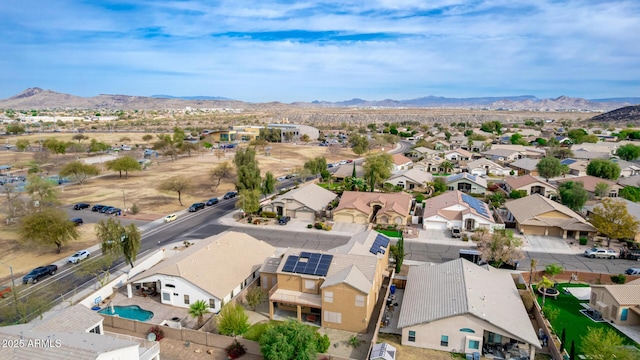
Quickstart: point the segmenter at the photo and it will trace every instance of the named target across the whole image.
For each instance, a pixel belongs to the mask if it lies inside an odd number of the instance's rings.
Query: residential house
[[[310,183],[282,194],[278,196],[269,203],[262,207],[263,211],[275,212],[279,216],[289,216],[295,219],[314,222],[317,216],[325,216],[326,206],[338,196],[336,194],[313,183]]]
[[[617,184],[623,187],[629,186],[636,187],[640,188],[640,175],[635,175],[633,176],[622,178],[617,179]]]
[[[510,212],[516,223],[516,227],[522,234],[533,235],[556,236],[566,239],[569,238],[591,237],[596,235],[597,230],[581,216],[564,205],[554,201],[539,194],[534,194],[526,197],[510,201],[505,204],[506,209]]]
[[[475,353],[484,354],[484,349],[492,348],[502,352],[506,348],[512,357],[535,359],[535,350],[540,348],[540,342],[530,320],[510,272],[487,266],[479,266],[463,258],[459,258],[442,264],[426,264],[410,267],[397,327],[402,329],[401,345],[427,348],[447,352]]]
[[[213,312],[220,311],[222,304],[230,301],[259,276],[259,270],[265,259],[276,255],[276,249],[268,243],[243,233],[232,231],[227,231],[201,240],[196,240],[194,244],[174,255],[165,259],[149,269],[133,277],[127,285],[129,298],[133,296],[131,289],[132,284],[141,290],[145,288],[154,288],[161,296],[159,301],[163,304],[186,308],[198,300],[204,300]]]
[[[591,285],[591,294],[589,302],[590,307],[598,311],[603,319],[617,325],[635,326],[640,325],[640,278],[625,284],[605,285]]]
[[[573,154],[573,158],[581,160],[590,161],[596,159],[609,159],[611,156],[609,152],[601,152],[589,151],[580,149],[578,150],[572,150]]]
[[[451,150],[445,153],[445,158],[448,160],[457,164],[463,164],[471,160],[472,156],[473,155],[469,152],[465,150],[459,148],[455,150]]]
[[[488,175],[499,176],[505,176],[509,175],[512,170],[504,167],[492,161],[485,158],[480,158],[466,164],[465,169],[471,174],[477,176],[484,176]]]
[[[556,135],[558,136],[554,136],[555,142],[556,140],[558,144],[563,145],[572,145],[573,143],[573,141],[569,138],[563,135]]]
[[[432,174],[421,170],[416,168],[412,168],[414,169],[405,170],[398,173],[393,176],[384,182],[392,184],[395,186],[402,186],[404,190],[411,190],[415,188],[424,187],[427,182],[432,182],[433,178]]]
[[[442,152],[438,151],[424,147],[416,147],[405,153],[405,156],[414,160],[418,161],[436,156]]]
[[[342,196],[338,205],[334,211],[333,215],[334,221],[361,224],[367,224],[369,223],[391,225],[407,225],[412,204],[412,195],[403,192],[397,193],[363,192],[345,191]]]
[[[525,175],[530,174],[536,176],[538,175],[537,164],[540,160],[531,158],[522,158],[508,164],[508,166],[516,171],[518,175]]]
[[[424,229],[448,229],[457,226],[468,231],[472,231],[478,228],[487,228],[492,232],[495,225],[491,212],[487,203],[456,190],[453,190],[426,200],[422,212],[422,221]]]
[[[539,194],[546,197],[549,197],[554,194],[557,194],[557,187],[545,181],[531,175],[526,175],[518,177],[510,177],[505,179],[506,190],[510,192],[514,190],[525,191],[526,195]]]
[[[506,149],[491,149],[483,152],[482,151],[482,155],[491,160],[506,163],[514,161],[522,157],[523,156],[520,152],[516,150]]]
[[[561,165],[566,165],[569,169],[568,174],[575,176],[583,176],[587,175],[586,171],[586,167],[587,167],[589,162],[584,160],[580,160],[569,158],[560,161]]]
[[[344,179],[353,175],[354,162],[338,166],[337,170],[331,175],[336,181],[344,181]],[[360,178],[364,178],[364,170],[362,165],[357,164],[355,165],[356,171],[356,177]]]
[[[462,135],[457,135],[459,136],[454,136],[449,139],[450,147],[451,150],[453,150],[461,148],[461,146],[466,145],[468,142],[468,138]]]
[[[640,166],[632,162],[627,161],[623,160],[616,159],[612,160],[617,163],[620,167],[621,170],[620,177],[624,178],[625,177],[629,177],[637,175],[640,175]]]
[[[392,168],[391,172],[396,173],[402,171],[407,170],[413,167],[413,161],[405,156],[401,154],[393,154],[392,157]]]
[[[0,359],[63,359],[86,360],[129,359],[136,360],[141,359],[160,360],[160,348],[159,343],[146,342],[142,339],[135,341],[118,338],[105,334],[103,326],[103,317],[99,314],[80,304],[77,304],[66,308],[48,317],[37,319],[27,324],[15,325],[0,327],[0,337],[5,345],[0,347]]]
[[[613,156],[616,152],[618,147],[630,142],[620,141],[622,142],[616,143],[603,142],[593,143],[586,143],[576,144],[571,146],[571,151],[575,152],[578,151],[583,151],[599,153],[608,153],[609,156]]]
[[[464,144],[462,147],[464,149],[473,152],[482,152],[486,150],[487,148],[487,142],[485,141],[476,140],[472,141],[471,146],[466,145],[466,149]]]
[[[540,158],[545,157],[546,153],[544,149],[536,148],[538,147],[520,145],[512,144],[499,144],[491,146],[493,150],[514,150],[519,152],[521,156],[519,157]]]
[[[419,169],[426,172],[435,173],[440,173],[444,172],[444,168],[440,165],[447,159],[439,156],[428,158],[422,160],[418,162],[413,165],[414,168]]]
[[[529,138],[534,139],[541,137],[541,131],[539,130],[524,128],[520,129],[517,129],[516,133],[520,134],[522,137],[528,140]]]
[[[442,140],[438,140],[434,142],[434,150],[442,151],[446,151],[451,149],[451,145],[448,141]]]
[[[609,186],[608,190],[604,196],[605,197],[618,197],[619,191],[623,188],[613,181],[609,180],[588,175],[584,176],[558,179],[556,181],[559,185],[559,186],[563,183],[571,181],[574,182],[582,182],[584,186],[584,189],[588,192],[591,199],[595,198],[595,193],[597,184],[601,183],[605,183]]]
[[[271,319],[281,316],[296,316],[300,321],[313,323],[324,327],[360,333],[366,333],[370,321],[378,321],[372,318],[378,298],[383,293],[382,284],[384,279],[388,274],[388,262],[390,242],[389,238],[374,231],[368,231],[354,235],[345,245],[326,251],[306,251],[298,249],[287,249],[275,271],[276,283],[269,291],[269,307]],[[265,272],[269,267],[262,267]]]
[[[487,182],[484,178],[466,173],[461,173],[453,175],[446,177],[446,183],[450,191],[454,190],[458,190],[466,193],[477,194],[485,194],[487,189]]]

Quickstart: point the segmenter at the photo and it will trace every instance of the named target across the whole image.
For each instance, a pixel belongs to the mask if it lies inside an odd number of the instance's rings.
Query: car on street
[[[121,213],[121,209],[120,208],[112,207],[105,211],[106,214],[117,214]]]
[[[199,202],[191,205],[188,210],[190,212],[195,212],[199,210],[204,209],[206,205],[204,204],[206,203]]]
[[[290,216],[281,216],[278,221],[278,224],[281,225],[286,225],[290,220],[291,219]]]
[[[598,248],[594,248],[586,250],[585,250],[584,254],[586,257],[593,258],[600,258],[613,259],[618,258],[619,254],[614,250],[610,249]]]
[[[286,178],[285,176],[280,176],[282,177],[278,177],[276,180],[279,182],[281,182],[287,179]]]
[[[32,270],[22,278],[23,285],[29,283],[34,284],[38,282],[42,277],[49,275],[54,275],[58,268],[56,265],[50,265],[38,267]]]
[[[292,174],[289,174],[285,176],[286,179],[290,179],[294,178],[298,176],[298,174],[294,174],[296,173]]]
[[[640,261],[640,250],[636,249],[635,250],[627,251],[626,250],[624,258],[631,260],[635,260]]]
[[[91,211],[96,212],[97,212],[104,207],[105,207],[105,205],[98,204],[94,205],[91,209]]]
[[[453,226],[450,231],[451,231],[451,237],[454,238],[461,238],[462,232],[460,227],[458,226]]]
[[[68,258],[68,263],[77,264],[77,263],[90,257],[90,252],[87,250],[80,250]]]
[[[70,220],[72,222],[77,226],[83,225],[83,219],[81,218],[74,218]]]
[[[209,199],[206,203],[205,202],[206,206],[211,206],[218,203],[219,201],[220,200],[216,197]]]
[[[108,213],[106,212],[115,207],[112,206],[104,206],[97,211],[100,213]]]
[[[235,197],[239,194],[238,193],[234,191],[232,191],[225,193],[226,194],[222,197],[225,199],[230,199]]]
[[[640,268],[630,268],[625,271],[625,274],[630,275],[640,275]]]
[[[164,219],[165,224],[166,223],[171,222],[175,220],[176,220],[177,216],[176,214],[171,214],[167,215]]]
[[[80,210],[85,209],[90,207],[90,204],[86,203],[78,203],[74,205],[74,210]]]

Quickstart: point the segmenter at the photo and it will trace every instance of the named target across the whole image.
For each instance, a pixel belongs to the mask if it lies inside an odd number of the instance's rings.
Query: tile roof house
[[[504,205],[513,216],[516,222],[516,228],[523,234],[551,236],[556,236],[564,238],[573,238],[578,239],[583,236],[591,237],[595,235],[597,230],[581,216],[564,205],[556,202],[539,194],[535,194],[508,202]]]
[[[434,150],[446,151],[451,149],[451,144],[448,142],[444,140],[438,140],[434,142]]]
[[[35,320],[30,323],[10,326],[0,327],[0,338],[5,342],[16,344],[22,342],[25,346],[0,346],[0,359],[14,359],[51,360],[60,359],[89,360],[112,359],[147,359],[160,360],[160,350],[159,343],[144,345],[148,342],[125,340],[105,335],[103,327],[103,317],[97,313],[80,304],[76,304],[42,319]]]
[[[408,223],[410,210],[412,205],[412,195],[403,192],[398,193],[364,192],[344,191],[340,201],[333,213],[333,219],[337,222],[343,222],[359,224],[367,224],[371,222],[376,224],[401,225],[405,225]]]
[[[266,258],[274,256],[277,250],[269,244],[244,233],[232,231],[226,231],[219,234],[197,241],[192,245],[177,254],[165,259],[149,269],[133,277],[127,285],[128,289],[132,284],[140,286],[154,287],[161,296],[159,301],[163,304],[186,308],[198,300],[204,300],[213,312],[219,312],[223,303],[227,303],[239,294],[242,290],[259,276],[259,270]],[[130,290],[129,297],[133,297]]]
[[[575,182],[582,182],[585,190],[589,193],[590,198],[595,198],[596,185],[600,183],[606,183],[609,187],[606,197],[618,197],[619,191],[622,187],[614,182],[609,180],[588,175],[583,176],[567,178],[557,179],[556,181],[559,185],[570,181]]]
[[[446,151],[445,156],[446,159],[455,163],[464,163],[472,159],[472,154],[469,152],[465,150],[461,149],[458,149],[454,150]]]
[[[538,159],[526,158],[522,158],[508,164],[509,167],[517,171],[518,175],[523,175],[530,174],[536,176],[538,175],[537,165],[540,160]]]
[[[640,278],[625,284],[607,285],[591,285],[591,294],[589,302],[590,307],[600,312],[602,318],[618,325],[640,325]]]
[[[313,323],[324,327],[362,333],[366,332],[370,321],[378,321],[372,318],[378,298],[381,294],[383,279],[389,275],[388,268],[390,239],[385,236],[372,230],[356,234],[344,245],[327,251],[306,251],[299,249],[286,249],[275,271],[263,266],[261,276],[268,277],[270,270],[277,280],[269,289],[269,306],[271,319],[281,316],[296,316],[300,321]]]
[[[488,228],[492,233],[495,222],[491,214],[488,204],[480,200],[456,190],[453,190],[426,200],[422,211],[423,225],[424,229],[448,229],[457,226],[468,231],[472,231],[478,228]]]
[[[486,266],[479,266],[463,258],[459,258],[442,264],[426,264],[410,267],[397,327],[402,329],[401,345],[433,349],[447,352],[480,353],[486,345],[498,343],[501,347],[513,343],[520,344],[511,350],[520,349],[529,355],[525,358],[534,358],[536,349],[540,349],[540,342],[530,320],[510,272]]]
[[[591,151],[580,148],[575,151],[572,146],[573,158],[583,160],[590,161],[594,159],[609,159],[611,156],[610,152],[606,151]]]
[[[508,163],[506,162],[511,162],[523,157],[522,153],[520,151],[509,149],[490,149],[480,153],[488,159]]]
[[[433,177],[431,173],[423,171],[416,168],[411,169],[399,172],[388,179],[384,183],[389,183],[395,186],[402,186],[406,190],[411,190],[415,188],[424,187],[427,182],[433,181]]]
[[[487,182],[484,178],[466,173],[461,173],[453,175],[446,177],[446,183],[450,191],[454,190],[458,190],[466,193],[479,194],[485,194],[487,187]]]
[[[393,154],[392,157],[392,173],[397,173],[397,172],[410,169],[413,165],[413,161],[409,158],[401,154]]]
[[[568,174],[576,176],[583,176],[587,175],[586,171],[586,167],[587,167],[589,163],[588,161],[569,158],[561,160],[561,165],[565,165],[570,169]]]
[[[497,150],[513,150],[517,151],[521,153],[522,157],[537,158],[543,158],[546,154],[546,150],[532,146],[528,146],[513,144],[497,144],[492,146],[492,149]]]
[[[323,217],[328,204],[336,198],[336,194],[313,183],[297,188],[278,196],[269,203],[263,206],[263,211],[269,211],[274,212],[279,216],[289,216],[296,219],[314,222],[317,216]]]
[[[525,191],[526,195],[539,194],[543,196],[548,197],[552,195],[557,193],[557,187],[545,181],[531,175],[526,175],[518,177],[510,177],[505,179],[505,183],[508,191],[518,190]]]
[[[340,165],[335,172],[331,175],[335,180],[339,181],[343,181],[344,179],[353,175],[353,169],[354,163],[347,163],[349,164]],[[360,178],[364,178],[364,170],[362,165],[356,163],[356,177]]]
[[[623,160],[616,159],[612,160],[617,163],[620,166],[621,170],[620,177],[629,177],[637,175],[640,175],[640,166],[632,162],[627,161]]]
[[[619,178],[617,181],[618,184],[624,187],[627,186],[637,187],[640,188],[640,175],[634,175],[634,176],[622,178]]]
[[[435,157],[426,158],[414,164],[413,167],[421,170],[427,172],[433,173],[437,173],[444,172],[444,170],[441,165],[446,160],[442,157],[438,156],[433,156]]]
[[[424,147],[416,147],[405,153],[405,156],[418,161],[423,159],[432,157],[438,155],[440,152],[436,150],[431,149]]]
[[[481,158],[467,163],[465,167],[470,174],[477,176],[489,175],[500,176],[508,176],[512,170],[504,167],[488,159],[484,158]]]
[[[449,141],[450,143],[450,147],[452,150],[459,149],[462,145],[466,145],[468,142],[468,138],[462,135],[457,135],[459,136],[454,136],[450,137]]]

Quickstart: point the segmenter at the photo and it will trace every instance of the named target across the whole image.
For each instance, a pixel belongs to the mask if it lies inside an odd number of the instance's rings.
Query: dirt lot
[[[193,153],[190,157],[185,156],[173,161],[161,157],[152,159],[152,163],[146,170],[130,173],[128,179],[120,178],[118,174],[106,172],[103,164],[97,164],[103,171],[99,177],[90,180],[84,185],[68,185],[59,187],[59,197],[63,205],[81,202],[111,204],[119,206],[125,201],[128,209],[135,203],[141,212],[138,217],[149,219],[160,218],[170,213],[185,209],[192,203],[219,196],[234,188],[231,182],[221,183],[216,192],[212,191],[209,179],[209,172],[221,161],[233,161],[234,152],[229,150],[220,161],[211,151],[197,154]],[[54,254],[54,248],[34,248],[17,243],[16,226],[0,225],[0,251],[3,255],[1,260],[12,265],[17,276],[37,266],[51,263],[76,251],[90,246],[96,243],[92,224],[88,223],[79,228],[82,236],[80,240],[64,246],[61,254]],[[267,156],[259,147],[257,159],[263,174],[270,171],[277,177],[294,171],[308,160],[316,156],[325,156],[329,162],[353,158],[353,153],[345,148],[340,154],[332,156],[327,153],[327,148],[315,145],[272,144],[271,156]],[[177,194],[157,190],[157,185],[164,180],[176,175],[181,175],[191,179],[193,187],[182,194],[182,207],[178,201]],[[126,143],[145,145],[141,133],[86,134],[109,144],[123,143],[119,140],[126,137],[132,139]],[[22,153],[11,151],[0,151],[0,164],[8,164],[25,163],[33,158],[33,153]],[[59,164],[49,169],[53,175],[63,162],[75,159],[74,155],[52,156],[51,161]],[[0,280],[8,280],[10,271],[4,266],[0,266]],[[72,134],[52,134],[59,138],[70,141]],[[21,169],[14,166],[14,173],[23,174],[27,171],[25,167]],[[122,152],[141,158],[141,152]],[[39,138],[34,135],[27,137],[32,142]],[[15,137],[7,142],[15,143]]]

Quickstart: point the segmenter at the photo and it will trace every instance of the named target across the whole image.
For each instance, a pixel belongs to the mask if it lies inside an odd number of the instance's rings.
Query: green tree
[[[94,153],[99,153],[107,151],[110,147],[106,143],[97,141],[96,139],[91,139],[89,146],[89,152]]]
[[[546,277],[544,275],[541,280],[538,282],[537,287],[542,290],[543,300],[542,306],[544,309],[546,297],[546,289],[552,288],[554,286],[554,282]]]
[[[205,300],[198,300],[191,304],[188,311],[189,315],[197,320],[197,329],[200,329],[204,324],[204,317],[209,311],[209,306]]]
[[[640,146],[638,146],[631,144],[627,144],[622,146],[617,150],[617,155],[622,159],[628,161],[632,161],[637,159],[640,158]]]
[[[628,360],[638,359],[632,351],[636,351],[624,346],[624,339],[613,330],[608,328],[593,328],[589,327],[585,335],[581,337],[581,342],[582,344],[580,349],[582,353],[591,359],[605,359]]]
[[[311,174],[316,175],[316,174],[320,174],[322,171],[327,169],[327,164],[326,160],[324,156],[320,156],[313,159],[308,160],[304,165],[304,168],[309,170]]]
[[[255,311],[257,307],[261,304],[265,302],[268,296],[268,292],[264,289],[259,286],[253,286],[248,289],[245,297],[245,301],[250,308]]]
[[[444,160],[440,165],[440,166],[444,171],[445,174],[447,174],[453,170],[455,166],[454,165],[451,161],[447,160]]]
[[[28,148],[30,144],[29,140],[25,139],[18,139],[16,142],[16,146],[17,150],[23,152]]]
[[[237,176],[236,187],[238,191],[259,189],[261,182],[260,171],[257,160],[255,158],[256,154],[253,148],[237,149],[234,159],[234,165],[236,166]]]
[[[261,353],[266,360],[315,360],[317,355],[317,343],[315,333],[310,327],[306,326],[298,321],[291,319],[284,323],[277,325],[268,327],[266,331],[259,340]]]
[[[125,179],[127,179],[129,171],[142,171],[142,165],[133,157],[128,155],[126,156],[120,157],[116,159],[106,162],[106,166],[108,170],[114,171],[118,171],[120,179],[122,176],[122,172],[125,171]]]
[[[19,229],[19,233],[21,240],[34,242],[45,246],[56,245],[56,252],[60,253],[62,246],[72,240],[77,240],[79,236],[76,225],[69,220],[66,213],[53,208],[47,208],[40,211],[23,217]]]
[[[199,148],[197,144],[192,142],[183,142],[179,149],[179,152],[184,154],[185,152],[189,158],[191,156],[191,152],[194,151],[197,153],[198,149]]]
[[[16,135],[21,134],[26,132],[25,128],[22,124],[18,123],[13,123],[6,126],[6,132],[9,134]]]
[[[257,213],[260,209],[260,189],[250,190],[246,189],[240,191],[239,194],[238,199],[236,203],[236,207],[240,208],[247,214],[252,214]]]
[[[561,274],[564,270],[564,269],[561,265],[554,263],[545,266],[545,273],[550,276],[551,280],[555,279],[555,276]]]
[[[595,185],[595,187],[594,192],[596,197],[602,197],[606,196],[609,190],[609,186],[607,183],[603,182],[600,182]]]
[[[352,177],[345,177],[344,182],[345,190],[350,191],[366,191],[366,183],[364,179],[356,177],[350,176]]]
[[[568,131],[568,136],[572,141],[575,144],[579,144],[584,142],[584,140],[583,139],[589,134],[583,129],[578,128],[580,129],[572,129]]]
[[[478,247],[481,251],[483,259],[495,267],[499,267],[505,264],[509,264],[513,265],[514,262],[523,258],[524,256],[520,248],[522,247],[522,240],[513,236],[513,232],[509,230],[496,230],[490,238],[483,236],[479,242]]]
[[[219,185],[223,179],[231,179],[233,176],[233,168],[229,162],[225,161],[225,162],[220,163],[210,171],[209,175],[213,183],[211,188],[212,192],[216,192]]]
[[[367,180],[370,191],[374,191],[376,185],[381,183],[391,176],[391,170],[393,165],[392,156],[386,153],[376,155],[368,156],[363,166],[366,181]]]
[[[390,246],[390,255],[391,255],[395,262],[395,270],[398,274],[401,270],[404,258],[406,254],[404,251],[404,241],[402,235],[401,238],[398,240],[396,244]]]
[[[189,178],[182,176],[175,176],[161,182],[159,186],[159,190],[164,191],[176,192],[178,195],[179,204],[182,206],[181,198],[181,194],[186,191],[191,187],[191,182]]]
[[[638,230],[640,223],[628,211],[626,204],[623,200],[610,198],[604,198],[601,203],[593,208],[590,218],[591,224],[601,233],[607,237],[607,246],[610,246],[611,239],[634,238]]]
[[[554,157],[547,157],[542,159],[537,163],[536,167],[540,176],[544,177],[547,181],[551,178],[561,175],[562,169],[561,165],[560,160]]]
[[[360,156],[369,151],[369,142],[366,136],[355,134],[353,134],[349,139],[349,141],[351,145],[352,151],[358,156]]]
[[[117,220],[110,218],[107,221],[101,220],[95,227],[96,236],[100,242],[103,254],[111,254],[117,256],[122,255],[127,263],[133,268],[141,245],[141,233],[135,224],[131,224],[124,226]]]
[[[77,143],[81,143],[84,140],[86,140],[90,138],[81,133],[79,133],[72,136],[72,140],[75,140],[79,142]]]
[[[145,134],[142,138],[143,141],[147,142],[147,143],[153,139],[153,136],[150,134]]]
[[[244,308],[239,304],[230,303],[223,306],[217,317],[217,327],[220,334],[228,336],[238,336],[247,332],[250,326],[247,315]]]
[[[98,168],[94,165],[88,164],[77,160],[66,164],[59,172],[59,176],[64,177],[70,177],[76,180],[82,186],[89,177],[98,175],[100,172]]]
[[[620,175],[621,171],[620,166],[616,163],[610,160],[602,159],[593,159],[587,166],[587,174],[593,176],[611,180],[616,180]]]
[[[622,189],[619,192],[620,197],[621,197],[630,201],[636,202],[640,202],[640,188],[631,186],[627,186]]]
[[[485,132],[492,133],[496,132],[495,133],[499,136],[502,132],[502,127],[503,127],[500,121],[491,121],[489,122],[485,122],[481,125],[480,129]]]
[[[65,154],[68,146],[68,144],[62,141],[58,140],[54,138],[48,138],[50,139],[46,139],[43,143],[43,146],[50,151],[55,154]]]
[[[265,174],[264,180],[263,178],[262,182],[261,187],[260,189],[262,194],[266,196],[275,192],[275,188],[276,180],[273,174],[269,171]]]
[[[25,191],[35,200],[39,201],[42,207],[43,203],[52,204],[57,202],[58,194],[54,184],[46,179],[41,177],[36,174],[31,174],[27,176],[27,182],[25,186]]]
[[[268,141],[265,139],[259,138],[255,138],[257,139],[252,140],[249,142],[249,146],[251,146],[255,149],[254,150],[258,147],[261,147],[263,152],[268,144]]]
[[[567,206],[575,211],[580,211],[586,202],[588,198],[588,194],[584,187],[583,182],[579,182],[567,181],[569,182],[562,183],[559,187],[559,192],[561,203]]]

